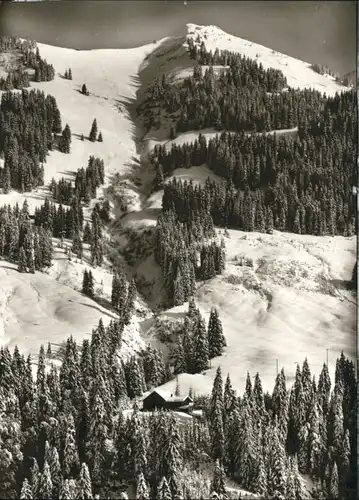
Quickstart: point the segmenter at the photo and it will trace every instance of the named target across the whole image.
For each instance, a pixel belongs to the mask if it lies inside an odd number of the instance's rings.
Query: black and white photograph
[[[43,0],[0,1],[0,499],[53,500],[238,500],[354,500],[358,498],[357,346],[358,108],[357,104],[358,10],[357,1]]]

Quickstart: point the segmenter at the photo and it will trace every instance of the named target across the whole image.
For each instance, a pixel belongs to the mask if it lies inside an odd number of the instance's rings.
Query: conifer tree
[[[83,274],[82,289],[82,293],[88,296],[89,290],[89,274],[87,270],[88,269],[85,269]]]
[[[68,417],[67,425],[68,424],[66,432],[64,450],[63,470],[64,478],[66,479],[77,476],[80,466],[79,462],[78,451],[76,441],[76,435],[73,417],[71,414]]]
[[[83,242],[86,243],[91,243],[91,238],[92,234],[90,225],[87,221],[84,228],[83,238]]]
[[[98,142],[103,142],[103,137],[101,131],[100,131],[98,135],[98,140],[97,138]]]
[[[334,463],[331,470],[330,476],[329,487],[327,492],[328,496],[328,499],[333,500],[337,500],[339,497],[339,486],[338,469],[337,464],[335,461]]]
[[[208,341],[205,323],[203,318],[199,318],[196,323],[193,334],[193,357],[194,369],[198,372],[205,370],[209,367],[209,356]]]
[[[157,494],[156,496],[158,500],[172,500],[172,494],[166,478],[167,477],[163,477],[160,482],[157,489]]]
[[[143,473],[141,473],[138,478],[137,482],[136,495],[136,500],[150,500],[149,489]]]
[[[86,84],[83,84],[82,86],[81,93],[84,95],[88,96],[89,94],[89,92],[87,88]]]
[[[174,371],[174,375],[178,375],[186,372],[187,366],[183,345],[182,338],[179,336],[176,341],[174,350],[172,358],[173,360]]]
[[[37,460],[33,457],[33,463],[30,472],[30,483],[32,490],[32,491],[34,498],[37,498],[38,494],[39,486],[39,468]]]
[[[5,163],[3,173],[2,186],[3,184],[3,192],[4,194],[8,194],[10,192],[11,188],[11,178],[10,169],[8,163]]]
[[[59,500],[71,500],[76,497],[77,490],[76,485],[73,480],[72,480],[67,479],[62,481],[59,494]]]
[[[221,368],[218,367],[214,381],[211,398],[210,415],[210,425],[211,445],[212,455],[215,460],[223,460],[224,450],[224,441],[223,418],[223,386]]]
[[[49,466],[46,461],[45,463],[42,474],[40,475],[39,486],[39,498],[41,498],[45,500],[51,500],[52,498],[52,488],[53,488]]]
[[[70,153],[71,137],[71,132],[70,128],[68,124],[66,124],[64,130],[62,131],[62,135],[59,142],[59,149],[62,153],[66,153],[66,154]]]
[[[272,428],[272,432],[270,437],[271,441],[271,445],[269,459],[268,482],[268,496],[271,498],[276,498],[279,500],[285,500],[286,481],[285,468],[285,451],[279,439],[280,432],[275,424]]]
[[[137,290],[136,289],[136,285],[134,279],[132,279],[129,284],[127,294],[124,312],[123,313],[123,320],[125,325],[129,324],[131,320],[134,310],[135,299]]]
[[[25,478],[23,482],[20,494],[20,499],[23,500],[31,500],[34,498],[33,495],[31,486],[28,480]]]
[[[356,291],[357,289],[357,274],[358,276],[357,267],[357,261],[356,261],[353,269],[351,281],[353,289]]]
[[[18,264],[18,271],[21,273],[26,273],[27,271],[27,261],[25,251],[23,247],[20,247],[19,253]]]
[[[98,130],[96,117],[93,121],[90,132],[89,136],[89,140],[92,142],[95,142],[97,138]]]
[[[212,358],[219,356],[223,354],[223,348],[227,345],[224,337],[223,332],[222,324],[219,317],[218,312],[215,308],[212,308],[211,311],[208,326],[208,335],[209,353],[209,357]]]
[[[93,210],[92,217],[92,225],[91,248],[91,262],[93,266],[100,266],[103,261],[103,247],[101,237],[102,237],[101,224],[98,213]]]
[[[159,164],[158,163],[156,170],[156,174],[155,178],[153,182],[153,190],[156,191],[162,190],[164,187],[164,175],[162,166]]]
[[[284,442],[287,432],[288,420],[288,397],[286,387],[286,380],[283,367],[279,374],[278,374],[272,396],[273,415],[277,417],[278,421],[279,439]]]
[[[267,496],[267,475],[265,467],[264,460],[262,456],[260,456],[257,464],[256,471],[253,484],[253,491],[258,494],[264,498],[268,497]]]
[[[92,490],[91,480],[88,468],[86,464],[87,463],[82,463],[80,473],[77,482],[77,492],[78,498],[80,498],[86,500],[91,500],[93,499]]]
[[[60,464],[59,455],[56,447],[52,447],[50,451],[48,464],[50,469],[51,477],[53,487],[52,494],[53,492],[53,497],[57,498],[58,497],[62,480],[62,473]]]
[[[221,465],[219,460],[217,458],[210,488],[211,495],[214,491],[218,494],[219,498],[223,498],[226,496],[225,477],[223,466]]]

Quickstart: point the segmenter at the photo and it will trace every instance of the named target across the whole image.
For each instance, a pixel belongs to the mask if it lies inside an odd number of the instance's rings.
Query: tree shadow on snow
[[[102,314],[104,314],[113,319],[118,319],[118,318],[114,313],[110,313],[105,307],[105,311],[94,305],[83,303],[81,303],[79,304],[87,307],[92,308],[96,310]],[[104,299],[101,299],[95,298],[96,302],[101,302],[99,301]]]

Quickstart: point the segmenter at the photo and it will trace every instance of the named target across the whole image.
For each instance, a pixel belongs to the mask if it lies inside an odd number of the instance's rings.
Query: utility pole
[[[276,376],[278,376],[278,359],[276,359]]]
[[[329,371],[329,366],[328,362],[329,356],[329,350],[327,347],[326,352],[326,362],[327,368]]]

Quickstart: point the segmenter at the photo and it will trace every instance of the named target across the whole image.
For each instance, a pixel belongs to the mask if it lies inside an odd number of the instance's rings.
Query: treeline
[[[46,81],[50,81],[54,79],[55,73],[54,67],[41,57],[37,44],[34,41],[22,40],[16,37],[0,36],[0,52],[4,53],[9,52],[15,53],[18,58],[19,67],[14,71],[10,71],[6,78],[0,78],[0,90],[8,91],[15,89],[21,90],[22,89],[30,86],[30,77],[26,69],[30,69],[34,70],[34,80],[37,82]]]
[[[20,90],[30,86],[30,78],[28,72],[21,69],[17,69],[19,70],[9,71],[6,77],[0,77],[0,91],[9,91],[15,89]]]
[[[93,199],[97,197],[97,188],[104,184],[104,179],[105,173],[103,160],[102,160],[91,155],[89,158],[87,167],[78,169],[75,175],[75,179],[74,183],[63,178],[57,181],[53,178],[50,185],[50,190],[55,200],[60,203],[67,205],[71,204],[73,197],[77,198],[81,202],[87,204]]]
[[[174,343],[171,354],[171,359],[175,376],[184,373],[196,374],[209,368],[211,359],[223,354],[224,348],[227,344],[224,336],[222,324],[217,311],[214,307],[211,310],[207,328],[204,320],[200,312],[196,306],[193,297],[189,301],[189,306],[181,332],[177,337]]]
[[[357,172],[356,163],[356,149],[354,131],[344,126],[332,115],[330,130],[323,121],[318,130],[299,129],[297,139],[286,136],[232,134],[227,132],[208,140],[201,134],[193,143],[180,146],[173,144],[168,152],[164,146],[156,146],[152,156],[152,161],[157,169],[155,188],[164,189],[163,210],[175,205],[178,211],[187,213],[191,210],[210,213],[216,224],[247,230],[261,230],[276,229],[309,234],[329,234],[352,235],[355,231],[356,201],[351,192],[351,186],[355,185]],[[203,188],[190,183],[172,182],[164,185],[163,178],[172,174],[175,169],[203,165],[204,163],[216,174],[226,180],[220,185],[208,180]],[[336,102],[339,107],[350,107],[348,92],[342,103]]]
[[[176,131],[182,132],[210,127],[220,130],[264,132],[273,130],[288,129],[321,121],[324,112],[339,100],[343,100],[344,105],[340,107],[338,120],[342,125],[350,120],[349,128],[354,131],[356,120],[356,95],[353,89],[347,97],[346,93],[330,98],[312,89],[301,90],[289,88],[283,89],[287,82],[280,70],[264,70],[261,64],[237,54],[224,51],[207,52],[203,43],[199,49],[190,43],[190,52],[198,61],[194,68],[192,76],[174,84],[165,74],[155,79],[148,92],[148,99],[144,106],[150,104],[163,107],[172,115],[176,112]],[[213,66],[215,62],[219,64],[230,64],[216,73]],[[327,117],[327,127],[331,125],[331,117]],[[200,64],[210,64],[204,71]],[[349,106],[344,104],[348,99],[353,103]]]
[[[225,265],[225,251],[224,242],[219,243],[213,240],[215,235],[212,218],[207,214],[184,213],[177,210],[168,210],[161,213],[157,220],[155,238],[155,260],[162,268],[168,301],[174,306],[182,304],[194,295],[196,287],[196,279],[209,279],[223,272]]]
[[[12,208],[8,204],[0,208],[0,256],[10,261],[18,264],[18,271],[34,273],[35,270],[42,271],[46,268],[51,266],[53,250],[51,233],[47,228],[41,227],[34,229],[31,223],[26,199],[21,210],[17,204]]]
[[[204,41],[200,42],[200,47],[191,37],[187,38],[188,50],[190,57],[196,61],[198,65],[215,66],[229,66],[232,71],[231,76],[234,76],[236,85],[251,87],[259,86],[269,93],[278,92],[282,91],[287,85],[287,81],[282,71],[272,68],[264,69],[262,64],[254,60],[237,53],[226,50],[220,50],[217,48],[214,52],[206,50]],[[198,66],[195,71],[198,72]]]
[[[0,182],[5,194],[12,188],[26,193],[43,184],[43,163],[45,163],[48,152],[53,149],[56,143],[56,134],[61,133],[61,116],[55,99],[52,95],[45,96],[44,92],[36,90],[22,90],[21,93],[6,92],[2,94],[0,109],[0,152],[4,158],[4,164],[0,171]]]
[[[65,238],[73,240],[71,250],[77,258],[82,259],[83,255],[83,243],[90,243],[91,265],[100,267],[104,259],[104,251],[102,233],[103,222],[101,217],[109,213],[101,207],[100,204],[96,204],[91,215],[91,225],[87,222],[83,228],[84,216],[82,207],[77,197],[73,197],[69,208],[64,208],[61,203],[58,207],[47,199],[40,207],[35,209],[35,213],[34,220],[35,226],[42,227],[47,230],[53,236],[62,240]]]
[[[245,86],[235,80],[235,68],[223,70],[217,75],[212,66],[203,71],[201,66],[195,66],[193,76],[173,85],[166,76],[156,78],[148,91],[148,98],[144,105],[160,106],[173,116],[176,112],[176,122],[175,131],[182,132],[212,127],[217,130],[221,130],[261,132],[284,129],[291,129],[302,124],[305,119],[309,122],[314,121],[319,117],[323,102],[326,98],[318,91],[307,89],[303,90],[291,89],[278,93],[268,93],[259,84],[255,86]],[[162,125],[160,116],[158,126]],[[354,115],[353,108],[349,111]]]
[[[55,75],[55,70],[52,64],[49,64],[46,60],[41,57],[38,47],[34,50],[29,48],[24,51],[23,54],[22,62],[25,67],[35,70],[34,78],[36,82],[48,82],[54,79]]]
[[[34,50],[37,46],[36,41],[32,40],[24,39],[19,38],[21,37],[9,36],[0,36],[0,52],[20,51],[22,53],[28,50]]]

